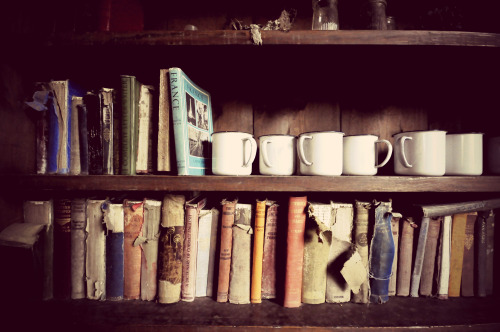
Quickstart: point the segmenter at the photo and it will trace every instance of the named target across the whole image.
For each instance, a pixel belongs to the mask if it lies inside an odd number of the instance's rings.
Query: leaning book
[[[174,137],[178,175],[205,175],[210,164],[209,160],[211,155],[210,149],[211,135],[213,132],[213,126],[211,102],[211,97],[209,93],[201,88],[191,81],[187,75],[179,68],[169,68],[169,74],[172,116],[174,131]]]

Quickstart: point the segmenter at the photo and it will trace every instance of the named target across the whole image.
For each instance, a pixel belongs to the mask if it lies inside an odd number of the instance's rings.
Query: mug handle
[[[307,136],[303,135],[305,136],[300,136],[298,142],[298,152],[301,162],[308,166],[312,166],[312,162],[308,161],[305,156],[304,149],[304,145],[303,147],[304,141],[307,139],[311,139],[312,141],[312,136]]]
[[[249,161],[244,162],[243,167],[248,167],[254,160],[256,156],[257,149],[257,145],[256,140],[252,137],[248,138],[246,138],[242,139],[244,145],[246,141],[249,141],[250,143],[251,148],[250,153],[250,158],[247,160]]]
[[[403,164],[406,168],[410,168],[414,166],[410,164],[409,163],[406,157],[405,150],[404,151],[405,144],[404,144],[406,140],[412,140],[413,138],[408,136],[404,136],[400,138],[399,145],[400,143],[401,156],[403,160]]]
[[[380,140],[375,141],[375,144],[380,143],[384,143],[387,145],[388,149],[388,151],[386,157],[383,162],[378,165],[374,166],[377,168],[384,167],[382,166],[386,165],[392,155],[393,149],[391,144],[388,140],[382,139],[378,139]]]
[[[266,139],[262,142],[261,147],[263,160],[264,164],[268,167],[273,167],[268,157],[268,153],[267,148],[268,144],[273,143],[268,139]]]

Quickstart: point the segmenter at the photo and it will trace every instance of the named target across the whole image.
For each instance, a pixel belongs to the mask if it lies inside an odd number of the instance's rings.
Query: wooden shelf
[[[121,175],[83,176],[57,175],[0,175],[4,190],[26,191],[31,190],[78,191],[218,191],[253,192],[388,192],[500,192],[500,176],[455,176],[433,177],[395,176],[266,176],[259,175],[253,176],[182,176],[148,175],[126,176]]]

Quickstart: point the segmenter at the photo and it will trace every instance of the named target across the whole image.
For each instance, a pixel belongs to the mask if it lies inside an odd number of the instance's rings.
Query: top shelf
[[[438,46],[496,47],[500,47],[500,34],[490,33],[454,31],[391,30],[382,31],[378,30],[349,30],[327,31],[298,30],[289,32],[273,31],[261,31],[263,45],[406,45],[421,46],[425,45]],[[45,40],[47,46],[182,46],[198,46],[249,45],[253,44],[249,30],[210,30],[208,31],[150,31],[122,33],[97,32],[78,34],[55,34]]]

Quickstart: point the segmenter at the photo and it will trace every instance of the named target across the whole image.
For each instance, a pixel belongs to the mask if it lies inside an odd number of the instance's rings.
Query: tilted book
[[[185,196],[179,195],[168,194],[163,198],[161,224],[158,259],[158,299],[159,303],[172,303],[180,301],[181,293],[182,271],[182,263],[184,236],[185,211],[184,207],[185,201]]]
[[[173,155],[175,147],[173,144],[173,130],[172,117],[170,113],[170,90],[168,69],[160,69],[159,88],[159,102],[158,133],[157,170],[160,172],[168,172],[172,171]]]
[[[410,296],[410,287],[412,270],[413,254],[414,230],[417,226],[412,217],[406,217],[403,221],[401,229],[400,243],[399,248],[396,291],[396,296]]]
[[[152,152],[153,126],[153,92],[153,86],[147,85],[141,85],[140,90],[138,109],[138,128],[136,168],[136,173],[141,174],[152,173],[152,160],[153,156]]]
[[[398,264],[399,242],[399,233],[400,221],[403,216],[399,213],[394,212],[391,221],[391,228],[394,240],[395,251],[393,264],[392,268],[391,277],[389,284],[389,296],[396,296],[397,268]]]
[[[254,232],[253,259],[252,263],[251,298],[252,303],[262,303],[262,277],[264,241],[266,208],[267,200],[257,200],[256,204],[255,215]]]
[[[71,143],[70,150],[71,148],[70,157],[70,165],[69,174],[73,175],[77,175],[81,174],[80,148],[79,133],[79,118],[78,113],[83,103],[83,97],[73,96],[71,104],[71,138],[70,136]]]
[[[54,239],[54,211],[53,200],[36,201],[32,200],[28,200],[23,203],[23,218],[25,223],[43,224],[45,228],[40,235],[40,238],[43,243],[42,264],[43,283],[42,300],[49,300],[53,298],[54,285],[53,272]]]
[[[141,235],[142,227],[144,220],[144,205],[143,201],[133,201],[125,200],[123,204],[124,208],[124,299],[133,300],[140,298],[140,293],[141,285],[140,281],[141,277],[141,273],[142,251],[140,247],[134,245],[135,240]]]
[[[105,226],[104,228],[102,206],[105,200],[87,200],[87,222],[86,229],[87,233],[86,244],[86,269],[87,291],[87,298],[95,300],[106,300],[106,247]]]
[[[158,242],[160,234],[161,205],[161,201],[150,199],[146,199],[143,204],[144,210],[144,222],[142,228],[141,235],[134,241],[134,246],[140,246],[142,250],[141,271],[141,299],[147,301],[152,301],[156,299],[157,291],[157,274],[158,252]]]
[[[468,213],[459,213],[453,215],[452,222],[451,254],[450,261],[450,275],[448,297],[459,297],[460,295],[464,252],[465,236],[465,231]]]
[[[71,295],[71,199],[62,198],[54,199],[54,260],[53,264],[54,272],[54,297],[58,299],[69,299]]]
[[[332,243],[332,232],[330,228],[332,219],[332,205],[329,203],[324,203],[308,202],[308,211],[305,224],[303,259],[302,287],[301,296],[302,303],[313,304],[319,304],[325,302],[327,282],[327,268],[329,257],[330,248]]]
[[[419,234],[415,257],[413,270],[411,278],[410,297],[418,297],[418,293],[419,289],[423,263],[426,245],[428,231],[430,219],[430,217],[423,217],[421,221]]]
[[[237,202],[237,199],[233,201],[229,201],[224,199],[221,203],[222,207],[221,226],[221,238],[219,262],[218,284],[217,291],[217,302],[227,302],[229,293],[229,283],[231,263],[232,245],[232,232],[235,216],[235,210]]]
[[[438,253],[438,258],[437,295],[439,299],[448,299],[449,278],[450,274],[450,267],[451,245],[451,230],[452,216],[444,216],[441,229],[439,250]]]
[[[435,288],[434,285],[435,278],[434,277],[435,273],[436,257],[438,245],[438,241],[441,227],[442,217],[431,217],[429,221],[428,231],[424,256],[422,264],[422,271],[420,281],[420,285],[419,294],[423,296],[433,296]]]
[[[286,258],[284,297],[284,307],[298,307],[301,305],[302,295],[303,262],[304,256],[304,238],[306,218],[307,196],[289,196],[288,213],[287,255]]]
[[[169,74],[170,90],[171,96],[170,103],[172,114],[178,175],[205,175],[210,168],[211,153],[210,148],[213,130],[211,98],[210,94],[198,86],[179,68],[169,68]]]
[[[88,152],[89,174],[94,175],[103,175],[103,154],[102,117],[102,111],[99,94],[89,92],[82,98],[85,105],[87,118]]]
[[[111,203],[110,201],[106,201],[101,207],[106,231],[106,299],[112,301],[118,301],[123,299],[124,293],[124,208],[122,203]]]
[[[229,302],[236,304],[245,304],[250,303],[251,275],[251,255],[252,249],[251,245],[253,230],[251,226],[252,216],[252,205],[248,204],[236,203],[234,222],[232,235],[233,235],[231,266],[229,282]]]
[[[101,121],[102,123],[102,151],[103,169],[102,174],[109,175],[114,174],[114,161],[113,154],[114,144],[115,144],[113,135],[114,129],[114,111],[115,113],[114,104],[114,88],[100,88],[99,94],[102,117]]]
[[[394,242],[391,229],[392,209],[392,201],[387,202],[377,202],[375,210],[375,222],[372,239],[370,245],[369,263],[370,283],[370,303],[382,304],[388,301],[389,284],[394,256]]]
[[[368,266],[369,257],[368,244],[368,237],[369,215],[372,208],[372,204],[368,202],[355,201],[355,207],[354,219],[354,232],[355,248],[361,257],[362,262],[366,269],[367,277],[369,273]],[[361,286],[359,292],[353,294],[351,301],[355,303],[369,303],[369,292],[370,286],[368,278],[366,280]]]
[[[79,299],[86,298],[85,260],[86,254],[86,199],[82,198],[73,198],[71,204],[71,299]]]
[[[474,296],[475,292],[475,281],[474,276],[476,272],[475,257],[475,225],[477,218],[477,213],[470,212],[467,217],[465,229],[464,250],[462,272],[461,295],[469,297]]]
[[[201,209],[199,216],[198,245],[196,275],[196,297],[211,296],[213,295],[213,283],[215,263],[215,258],[217,234],[219,211],[215,208],[210,209]]]
[[[262,299],[271,299],[276,298],[276,262],[276,246],[278,227],[278,205],[273,201],[267,200],[268,205],[266,214],[263,255],[262,266]]]
[[[140,93],[141,83],[137,80],[135,76],[129,75],[121,75],[121,141],[121,169],[120,174],[125,175],[136,175],[137,146],[138,142],[138,115],[139,117],[138,102]]]
[[[328,261],[326,291],[326,302],[335,303],[348,302],[351,298],[351,290],[346,281],[341,273],[342,268],[351,255],[353,222],[353,205],[345,203],[336,203],[332,202],[331,229],[332,240],[328,257]]]

